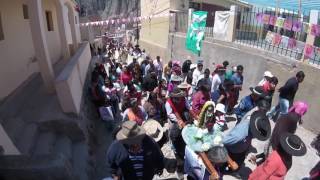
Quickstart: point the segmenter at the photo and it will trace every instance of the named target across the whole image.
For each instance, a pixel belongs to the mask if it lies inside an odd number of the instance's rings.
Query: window
[[[23,4],[23,13],[24,19],[29,19],[28,8],[29,7],[25,4]]]
[[[4,40],[4,36],[2,24],[1,13],[0,14],[0,41],[3,40]]]
[[[54,31],[53,21],[52,16],[52,12],[51,11],[47,11],[45,12],[46,16],[47,26],[48,31]]]

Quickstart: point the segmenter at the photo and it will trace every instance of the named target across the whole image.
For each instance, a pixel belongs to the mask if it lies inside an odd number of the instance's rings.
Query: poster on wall
[[[207,15],[208,13],[205,11],[196,11],[192,13],[192,21],[188,29],[186,41],[186,48],[195,54],[199,55],[201,51],[202,47],[202,40],[204,39],[206,23]]]

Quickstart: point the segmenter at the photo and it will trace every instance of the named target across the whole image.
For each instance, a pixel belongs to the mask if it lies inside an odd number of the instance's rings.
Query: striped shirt
[[[138,153],[134,153],[129,151],[129,158],[131,161],[134,169],[136,173],[136,175],[138,179],[138,180],[142,180],[143,178],[143,168],[144,160],[143,149],[141,149]]]

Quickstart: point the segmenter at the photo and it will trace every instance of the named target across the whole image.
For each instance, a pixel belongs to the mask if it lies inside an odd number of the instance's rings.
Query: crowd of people
[[[189,179],[206,179],[207,171],[197,172],[196,164],[206,160],[191,157],[200,153],[205,153],[220,178],[225,174],[231,174],[237,178],[237,172],[243,165],[251,146],[252,139],[266,142],[264,152],[248,158],[250,162],[258,166],[249,174],[249,179],[255,180],[274,179],[284,179],[292,164],[292,156],[303,156],[306,152],[306,144],[295,134],[298,124],[303,123],[302,118],[308,109],[307,103],[300,101],[294,101],[295,95],[305,76],[303,71],[297,72],[296,76],[289,79],[282,87],[278,88],[278,78],[269,71],[264,72],[262,79],[256,86],[250,88],[250,94],[240,99],[239,93],[244,89],[243,85],[244,79],[243,73],[245,69],[241,64],[230,67],[228,60],[214,66],[211,72],[209,67],[204,69],[204,60],[196,60],[194,64],[190,58],[182,62],[178,61],[169,61],[165,65],[162,57],[156,56],[154,60],[145,51],[140,49],[139,45],[123,44],[112,42],[105,46],[101,53],[101,61],[95,64],[91,79],[90,93],[101,119],[107,123],[121,122],[120,126],[115,128],[113,135],[114,140],[106,155],[107,172],[108,176],[104,179],[151,180],[156,175],[160,176],[164,170],[182,175],[187,174]],[[165,143],[169,143],[175,155],[175,159],[166,159],[160,149]],[[235,117],[236,125],[227,131],[226,125],[228,117]],[[279,91],[279,101],[276,106],[271,107],[272,99],[277,88]],[[240,168],[229,168],[233,161]],[[275,122],[275,128],[271,128],[270,120]]]

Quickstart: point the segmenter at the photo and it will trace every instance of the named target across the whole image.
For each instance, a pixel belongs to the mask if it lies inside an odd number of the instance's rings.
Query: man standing
[[[154,64],[158,79],[162,79],[163,66],[162,61],[160,57],[161,56],[156,56],[156,60],[154,60],[153,64]]]
[[[224,81],[225,69],[222,65],[218,65],[215,71],[216,72],[212,79],[211,91],[211,95],[212,101],[214,101],[216,104],[218,99],[219,99],[220,95],[219,90],[218,92],[219,87],[223,82]]]
[[[275,114],[279,107],[279,109],[281,114],[285,114],[289,112],[288,111],[289,108],[293,103],[295,96],[296,93],[299,87],[299,83],[303,82],[305,75],[303,71],[299,71],[296,75],[296,76],[291,78],[286,82],[284,86],[282,86],[279,90],[280,94],[279,95],[279,100],[278,105],[273,107],[267,114],[268,117],[270,118]]]
[[[120,176],[125,180],[148,180],[153,179],[154,174],[161,174],[163,170],[164,166],[164,157],[157,143],[150,137],[145,134],[145,130],[143,128],[138,126],[136,122],[132,121],[127,121],[123,123],[121,128],[116,135],[116,139],[110,146],[108,150],[106,166],[107,166],[107,179],[119,179]],[[121,174],[118,173],[121,171]]]
[[[235,93],[236,98],[236,102],[238,101],[239,97],[239,93],[242,89],[242,87],[244,79],[242,73],[243,75],[243,69],[244,69],[242,65],[238,65],[236,68],[236,73],[233,74],[231,78],[232,82],[233,81]]]
[[[202,85],[206,85],[210,88],[211,88],[212,82],[212,78],[210,74],[210,70],[207,68],[206,70],[205,68],[204,74],[200,76],[199,80],[200,79],[197,84],[197,87],[200,87]]]
[[[197,64],[197,68],[193,71],[192,82],[192,86],[194,91],[195,89],[197,84],[200,77],[201,74],[202,76],[203,72],[203,62],[202,60],[198,60]]]

